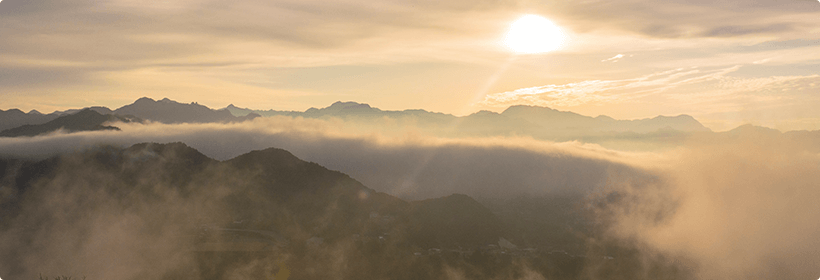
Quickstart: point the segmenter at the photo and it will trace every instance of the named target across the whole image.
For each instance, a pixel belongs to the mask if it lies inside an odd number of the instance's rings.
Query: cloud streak
[[[507,92],[488,94],[481,103],[488,106],[531,105],[554,107],[571,107],[591,103],[607,103],[624,102],[649,95],[662,93],[675,88],[719,79],[727,74],[738,70],[739,66],[706,71],[694,68],[685,69],[681,68],[651,74],[636,78],[617,80],[592,80],[559,85],[549,85],[519,89]]]
[[[630,0],[613,2],[602,1],[564,2],[557,2],[545,5],[545,11],[551,11],[576,29],[586,31],[599,30],[629,32],[657,38],[694,38],[713,37],[776,36],[804,34],[819,27],[816,23],[805,21],[811,16],[815,16],[820,9],[815,1],[764,2],[751,0],[719,1],[689,1],[673,0],[651,1]]]
[[[498,93],[488,94],[479,104],[492,107],[504,107],[514,105],[530,105],[565,108],[586,105],[599,105],[643,102],[648,99],[671,99],[677,104],[692,105],[687,108],[698,108],[691,113],[708,113],[760,106],[766,102],[779,102],[800,98],[820,86],[820,76],[816,75],[793,76],[751,77],[740,77],[731,75],[740,70],[740,66],[722,68],[680,68],[651,74],[636,78],[616,80],[591,80],[565,84],[556,84],[533,87]]]
[[[624,57],[624,55],[622,54],[618,54],[612,57],[607,59],[601,60],[601,62],[610,62],[614,63],[619,61],[620,59]]]

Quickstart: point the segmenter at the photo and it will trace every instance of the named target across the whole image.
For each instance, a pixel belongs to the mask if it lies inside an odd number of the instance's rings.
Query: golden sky
[[[482,110],[500,111],[511,105],[523,104],[545,106],[592,116],[605,115],[621,119],[690,114],[714,130],[725,130],[746,122],[786,130],[820,128],[820,6],[817,1],[710,0],[534,1],[529,0],[377,1],[351,0],[329,1],[302,0],[244,1],[187,0],[148,2],[128,0],[2,0],[0,10],[0,108],[36,109],[43,112],[96,105],[117,108],[144,96],[200,103],[217,109],[229,104],[256,109],[304,110],[310,107],[325,107],[335,101],[357,101],[387,110],[420,109],[462,115]],[[526,14],[540,15],[552,21],[564,34],[565,43],[556,51],[519,55],[503,44],[512,22]]]

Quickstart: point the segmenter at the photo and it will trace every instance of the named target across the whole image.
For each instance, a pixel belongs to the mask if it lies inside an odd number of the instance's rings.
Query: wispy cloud
[[[671,89],[688,85],[710,81],[719,79],[727,74],[739,70],[739,66],[710,70],[703,70],[695,68],[680,68],[651,74],[636,78],[617,80],[594,80],[558,85],[549,85],[519,89],[511,91],[487,95],[480,104],[490,106],[505,106],[523,104],[530,105],[568,107],[591,103],[610,103],[621,102],[649,95],[662,93]]]
[[[647,36],[659,38],[744,37],[757,37],[807,34],[820,28],[816,21],[809,18],[816,18],[816,13],[820,11],[820,2],[807,0],[774,1],[737,0],[733,1],[704,1],[660,0],[656,1],[626,0],[624,1],[558,1],[545,5],[544,11],[552,11],[577,30],[585,31],[600,30],[615,30],[641,34]]]
[[[622,58],[625,56],[622,54],[618,54],[612,57],[607,59],[601,60],[601,62],[617,62]]]
[[[504,92],[490,94],[479,104],[492,107],[502,107],[514,105],[532,105],[552,107],[571,107],[589,104],[599,105],[629,102],[651,97],[669,99],[693,105],[718,101],[742,103],[749,107],[749,98],[779,99],[789,95],[797,95],[820,86],[820,75],[796,76],[781,76],[757,78],[737,77],[729,75],[739,70],[741,65],[715,69],[681,68],[651,74],[636,78],[616,80],[593,80],[564,84],[556,84],[525,88]],[[709,106],[726,106],[721,103],[714,103]]]

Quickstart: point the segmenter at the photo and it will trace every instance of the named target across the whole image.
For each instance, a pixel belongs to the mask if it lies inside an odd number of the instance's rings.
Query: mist
[[[102,144],[124,146],[145,142],[182,142],[217,160],[226,160],[251,151],[274,147],[288,150],[298,157],[347,174],[371,188],[411,200],[433,198],[458,193],[481,197],[512,197],[522,195],[538,195],[561,192],[582,193],[605,184],[609,172],[631,172],[636,176],[643,171],[632,169],[622,162],[637,155],[604,149],[597,145],[574,142],[556,143],[540,141],[527,138],[440,138],[422,134],[413,128],[381,134],[378,130],[353,126],[337,120],[318,120],[282,117],[273,117],[235,124],[182,124],[176,125],[154,124],[148,125],[118,124],[122,131],[114,133],[85,132],[68,134],[58,133],[46,136],[29,138],[0,138],[0,154],[41,158],[64,152],[82,151]]]
[[[162,162],[153,165],[136,176],[125,176],[110,167],[85,161],[82,153],[69,153],[62,156],[50,178],[35,181],[25,190],[25,195],[6,193],[6,197],[23,197],[16,204],[5,203],[4,207],[14,208],[18,215],[3,214],[13,219],[1,221],[3,230],[0,236],[0,269],[5,277],[16,279],[32,279],[38,276],[70,276],[91,279],[188,279],[196,263],[191,250],[191,222],[223,218],[226,210],[219,201],[226,193],[226,187],[202,188],[197,192],[185,192],[180,188],[169,187],[166,178],[173,176],[179,162]],[[6,191],[13,189],[14,182],[5,181],[18,173],[26,172],[19,163],[7,167],[1,188]],[[143,154],[135,153],[128,156],[133,166]],[[200,183],[192,180],[182,186],[191,187]],[[103,150],[93,152],[101,156],[109,155]]]
[[[815,265],[820,262],[820,213],[816,206],[820,193],[820,157],[812,143],[791,141],[783,137],[762,137],[755,135],[728,137],[709,135],[694,137],[678,148],[655,152],[623,152],[579,142],[552,143],[521,137],[461,138],[439,138],[411,129],[383,132],[355,126],[341,121],[273,117],[235,124],[120,125],[121,132],[58,133],[41,137],[0,139],[0,155],[45,158],[54,154],[95,149],[101,144],[124,146],[142,142],[182,142],[215,159],[226,160],[252,150],[274,147],[286,149],[298,157],[347,174],[371,188],[409,200],[432,198],[458,193],[504,200],[522,196],[545,196],[570,193],[585,195],[590,217],[600,231],[589,237],[590,252],[596,244],[615,244],[633,249],[646,263],[661,262],[687,272],[681,279],[814,279],[820,272]],[[100,233],[102,242],[143,244],[157,240],[179,240],[173,226],[145,235],[122,235],[117,233],[134,231],[133,225],[155,221],[156,211],[117,212],[118,206],[104,204],[87,216],[66,220]],[[73,256],[76,248],[59,241],[88,238],[85,231],[61,233],[44,231],[35,240],[50,240],[36,255]],[[85,194],[66,196],[55,194],[42,203],[55,206],[42,215],[52,215],[54,210],[75,207],[74,201]],[[584,277],[591,279],[609,279],[603,266],[589,260],[586,265]],[[105,254],[82,253],[80,259],[87,267],[103,263]],[[138,253],[144,255],[163,254],[173,246],[151,246]],[[635,272],[633,279],[652,279],[648,263],[644,273]],[[455,279],[465,276],[460,270],[450,270],[448,275]],[[3,244],[9,244],[15,235],[3,234]],[[334,254],[343,255],[348,252],[339,244]],[[117,274],[101,274],[99,279],[121,276]],[[176,261],[183,263],[191,261],[181,255]],[[189,208],[176,213],[191,213]]]
[[[639,165],[653,168],[659,176],[658,180],[644,181],[622,176],[615,177],[598,195],[597,217],[607,228],[603,236],[641,249],[646,256],[664,256],[667,260],[674,259],[678,265],[692,272],[695,279],[815,279],[820,273],[816,265],[820,260],[820,241],[816,238],[820,232],[820,212],[816,207],[820,194],[820,157],[811,146],[800,146],[781,138],[741,137],[729,139],[718,137],[703,137],[691,141],[684,149],[678,150],[672,160],[664,163],[648,161]]]

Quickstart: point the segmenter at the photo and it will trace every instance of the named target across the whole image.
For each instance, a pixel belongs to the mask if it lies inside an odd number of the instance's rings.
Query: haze
[[[90,279],[261,279],[292,272],[295,279],[814,279],[820,274],[820,113],[820,3],[812,0],[770,1],[745,0],[501,1],[237,1],[178,0],[153,3],[124,0],[2,0],[0,4],[0,265],[2,278],[68,275]],[[244,242],[237,232],[265,235]]]

